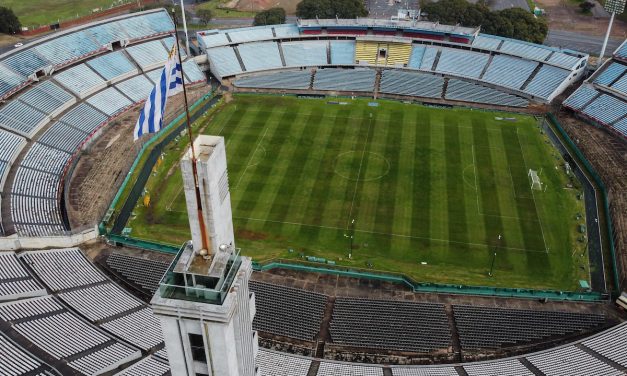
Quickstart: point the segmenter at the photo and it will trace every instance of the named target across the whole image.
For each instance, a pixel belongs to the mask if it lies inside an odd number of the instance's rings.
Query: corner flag
[[[182,76],[181,63],[177,56],[177,43],[175,42],[169,54],[168,59],[161,73],[159,81],[152,90],[146,102],[134,129],[134,142],[144,134],[158,132],[162,127],[163,119],[167,98],[180,92],[183,88],[183,80]]]

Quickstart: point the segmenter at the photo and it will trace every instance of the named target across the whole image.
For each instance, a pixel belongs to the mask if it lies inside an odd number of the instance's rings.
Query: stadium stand
[[[260,40],[272,39],[273,35],[272,26],[257,26],[259,27],[254,27],[233,29],[226,32],[226,34],[232,43],[241,43]]]
[[[31,270],[62,300],[88,320],[120,338],[146,351],[156,347],[163,343],[161,327],[158,319],[152,315],[152,310],[131,296],[111,282],[90,263],[77,248],[40,251],[31,251],[25,252],[20,255]]]
[[[489,59],[489,55],[485,54],[475,53],[461,50],[447,49],[442,49],[436,69],[437,72],[448,73],[464,77],[479,78]]]
[[[384,70],[382,74],[380,85],[380,92],[388,94],[406,95],[413,96],[433,98],[441,98],[444,84],[444,79],[440,76],[430,74],[397,70]]]
[[[136,67],[126,56],[122,51],[117,51],[106,54],[90,60],[85,63],[91,67],[91,68],[108,82],[116,82],[130,77],[139,73],[139,71]]]
[[[482,78],[484,80],[491,83],[515,89],[520,89],[534,71],[538,65],[538,63],[513,57],[502,55],[495,55]]]
[[[451,346],[451,334],[443,304],[416,303],[399,301],[346,298],[337,297],[335,303],[330,329],[333,342],[358,347],[426,353]]]
[[[0,127],[19,134],[25,137],[30,138],[48,121],[48,117],[43,113],[33,108],[18,100],[10,102],[0,110]]]
[[[351,65],[355,64],[355,41],[330,41],[331,60],[331,64],[336,65]]]
[[[29,375],[48,376],[59,375],[51,369],[51,368],[19,346],[6,337],[0,332],[0,354],[2,354],[2,360],[0,360],[0,374],[7,376]]]
[[[107,115],[111,117],[120,112],[133,105],[133,103],[124,95],[114,87],[109,87],[87,99],[86,102]]]
[[[502,38],[503,42],[499,50],[518,56],[532,60],[544,61],[551,54],[551,50],[541,46],[537,45],[530,44],[523,41],[507,39],[508,38]]]
[[[54,79],[63,86],[72,92],[80,98],[84,98],[106,87],[106,81],[100,76],[85,64],[80,64],[55,75]]]
[[[548,65],[543,65],[523,90],[528,93],[541,98],[547,98],[570,76],[570,71],[552,66]]]
[[[260,376],[307,376],[312,362],[311,359],[297,357],[269,350],[261,349],[260,348],[256,361],[260,371]]]
[[[578,348],[574,346],[567,346],[561,348],[549,350],[535,355],[527,356],[526,359],[539,370],[546,375],[602,375],[606,376],[619,375],[624,375],[624,373],[616,369]]]
[[[378,56],[378,43],[373,41],[372,43],[371,41],[357,40],[355,48],[355,61],[359,64],[365,64],[376,65]]]
[[[121,372],[115,374],[115,376],[163,376],[169,373],[169,365],[158,359],[157,357],[151,356],[144,359],[134,364]]]
[[[298,37],[301,35],[297,26],[293,24],[285,24],[283,25],[274,25],[274,30],[277,38],[293,38]]]
[[[258,88],[281,89],[299,89],[303,90],[309,88],[311,83],[312,73],[307,70],[302,70],[298,71],[282,71],[243,77],[236,79],[233,84],[237,87]]]
[[[129,79],[121,82],[116,85],[115,84],[115,88],[122,93],[123,93],[128,97],[135,103],[139,103],[145,101],[148,96],[153,88],[155,84],[149,80],[145,75],[139,75]],[[197,65],[193,65],[197,68]]]
[[[487,49],[492,50],[497,50],[501,43],[501,38],[487,34],[480,34],[474,38],[472,45],[475,47]]]
[[[328,64],[327,55],[328,42],[324,41],[311,41],[307,42],[303,41],[297,42],[286,42],[281,44],[286,66],[291,67],[320,66]]]
[[[14,300],[24,298],[46,295],[46,291],[31,276],[21,265],[18,261],[14,252],[0,252],[0,301]]]
[[[421,45],[413,45],[412,51],[410,57],[408,64],[408,67],[415,69],[419,69],[420,68],[424,53],[425,53],[425,47]]]
[[[25,77],[17,73],[11,69],[1,64],[0,65],[0,99],[9,97],[14,93],[18,91],[22,88],[29,84],[32,80]]]
[[[198,39],[199,43],[205,50],[214,47],[222,46],[227,45],[230,43],[225,33],[219,30],[209,30],[203,31],[198,33]]]
[[[457,372],[454,367],[446,366],[440,367],[430,367],[414,368],[392,367],[392,376],[460,376]]]
[[[627,66],[621,64],[616,62],[612,62],[609,66],[606,67],[600,75],[596,76],[594,83],[601,85],[610,86],[614,82],[620,77],[622,76],[627,69]]]
[[[369,69],[360,69],[348,70],[332,68],[318,69],[315,74],[313,86],[315,90],[353,91],[372,92],[374,89],[376,75],[376,71]]]
[[[613,89],[617,90],[623,94],[627,93],[627,76],[623,76],[620,78],[610,86]]]
[[[67,310],[50,296],[45,296],[0,304],[0,319],[9,325],[23,337],[56,359],[66,360],[68,365],[84,374],[90,375],[96,373],[110,371],[141,356],[140,352],[117,341],[103,332],[81,320],[78,316]]]
[[[462,349],[467,350],[474,350],[515,346],[547,339],[553,336],[565,336],[579,334],[597,328],[605,323],[605,317],[600,314],[586,314],[562,312],[504,309],[487,307],[454,305],[453,311]]]
[[[322,361],[320,365],[317,375],[320,376],[334,376],[338,375],[355,376],[382,376],[384,375],[382,367],[370,366],[354,364],[353,365],[349,364],[329,362]]]
[[[238,48],[239,53],[246,69],[246,71],[253,71],[274,69],[283,67],[277,43],[275,42],[257,42],[240,45]]]
[[[238,61],[233,48],[231,47],[219,47],[215,48],[207,49],[207,54],[214,73],[220,78],[230,76],[241,73],[243,71]]]
[[[126,50],[132,58],[141,68],[144,71],[150,70],[162,66],[168,57],[168,52],[161,40],[156,40],[148,42],[125,48]]]
[[[624,344],[627,343],[627,325],[619,325],[582,342],[583,345],[597,353],[619,364],[624,367],[627,367],[627,352],[624,351]]]
[[[124,279],[149,292],[154,293],[158,287],[160,281],[167,270],[169,265],[166,263],[135,257],[113,252],[107,258],[105,262],[107,266]]]
[[[192,84],[200,82],[204,82],[207,80],[204,72],[202,72],[194,60],[189,60],[182,63],[182,65],[186,80],[186,84]]]
[[[449,79],[445,95],[446,99],[479,103],[516,107],[526,107],[529,103],[527,100],[517,96],[505,93],[499,90],[468,82],[456,79]]]
[[[253,323],[253,329],[283,336],[310,341],[318,334],[327,298],[323,295],[307,291],[250,280],[249,289],[256,294],[256,314]]]
[[[627,115],[627,102],[609,95],[607,94],[601,94],[581,110],[583,114],[584,114],[598,122],[604,125],[609,125]]]
[[[107,116],[97,110],[87,103],[83,102],[74,107],[59,119],[59,121],[72,126],[89,134],[95,130],[100,125],[107,120]]]
[[[598,91],[591,86],[583,85],[578,89],[562,103],[566,106],[574,110],[580,110],[583,108],[595,98],[600,94]]]
[[[425,50],[423,54],[419,69],[424,70],[431,71],[435,62],[439,49],[434,47],[425,47]]]
[[[18,100],[27,104],[47,115],[51,118],[55,117],[72,105],[76,103],[76,98],[68,92],[57,85],[52,80],[48,80],[30,88],[30,89],[19,96]]]
[[[469,376],[480,376],[495,375],[510,376],[534,376],[534,373],[527,368],[519,359],[509,359],[511,360],[506,360],[475,363],[475,364],[464,365],[464,369]]]
[[[5,179],[10,167],[26,144],[26,140],[22,137],[7,131],[0,129],[0,163],[0,187],[0,192],[4,186]]]

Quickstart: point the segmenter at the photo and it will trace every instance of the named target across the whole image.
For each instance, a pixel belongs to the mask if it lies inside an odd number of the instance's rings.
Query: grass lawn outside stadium
[[[438,108],[381,100],[378,107],[370,107],[366,99],[339,99],[347,105],[334,105],[325,100],[275,96],[237,95],[217,113],[201,119],[204,134],[225,136],[236,240],[243,253],[260,262],[276,259],[300,259],[301,255],[322,257],[342,265],[404,274],[418,281],[475,285],[576,290],[579,278],[589,280],[588,260],[584,245],[576,241],[578,225],[586,220],[576,219],[577,213],[584,213],[583,202],[577,199],[580,187],[567,188],[569,179],[563,170],[563,160],[540,130],[537,119],[526,115],[465,109]],[[150,207],[144,207],[140,199],[128,224],[134,237],[180,244],[190,238],[178,159],[187,147],[187,137],[180,137],[166,149],[146,186],[150,199]],[[543,190],[532,190],[528,169],[538,170]],[[354,231],[352,258],[348,259],[350,235]],[[494,276],[487,277],[495,253]]]

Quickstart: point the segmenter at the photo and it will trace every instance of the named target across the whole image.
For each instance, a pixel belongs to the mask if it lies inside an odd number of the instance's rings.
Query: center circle
[[[388,174],[390,170],[390,162],[383,156],[377,153],[369,152],[350,151],[339,154],[334,163],[334,173],[350,181],[368,181],[379,180]]]

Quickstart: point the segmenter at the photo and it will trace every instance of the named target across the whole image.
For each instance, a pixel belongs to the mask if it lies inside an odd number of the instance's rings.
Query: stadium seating
[[[127,52],[140,67],[144,71],[150,70],[162,66],[168,57],[168,52],[161,40],[154,40],[152,41],[132,46],[126,48]]]
[[[5,70],[0,68],[0,72],[9,74],[9,72],[14,75],[16,73],[24,79],[32,75],[36,72],[51,64],[50,62],[37,53],[32,49],[23,48],[18,52],[7,57],[1,61],[0,67],[5,67],[9,69]],[[2,77],[7,77],[3,73]]]
[[[492,50],[497,50],[500,45],[502,41],[499,37],[494,36],[487,34],[480,34],[474,38],[472,45],[475,47],[487,49]]]
[[[314,90],[352,91],[372,92],[374,89],[376,71],[369,69],[359,69],[349,70],[330,68],[325,69],[318,69],[315,74],[313,86]]]
[[[274,30],[277,38],[293,38],[298,37],[301,35],[297,26],[293,24],[285,24],[283,25],[274,25]]]
[[[334,343],[367,348],[428,353],[436,350],[447,349],[451,344],[451,333],[443,304],[418,303],[399,301],[377,300],[336,297],[330,329],[332,339]]]
[[[253,329],[261,331],[308,341],[312,341],[319,331],[327,298],[323,295],[303,290],[250,280],[249,289],[256,294],[256,313],[253,323]]]
[[[79,249],[72,248],[43,251],[32,251],[26,252],[21,255],[30,269],[43,281],[50,290],[57,293],[59,298],[88,320],[120,338],[146,351],[156,347],[163,343],[163,339],[159,320],[152,314],[152,310],[144,305],[111,282],[88,261],[84,257]]]
[[[355,61],[359,64],[368,64],[373,65],[377,64],[378,52],[378,43],[374,41],[369,41],[357,40],[355,48]]]
[[[33,107],[52,118],[56,116],[73,104],[76,103],[76,98],[65,90],[60,87],[50,80],[48,80],[32,87],[18,97],[19,100]]]
[[[257,75],[239,78],[234,81],[234,86],[238,87],[257,88],[282,89],[308,89],[311,83],[312,73],[308,70],[301,70],[299,71],[283,71]]]
[[[138,103],[146,100],[146,99],[152,90],[154,86],[154,82],[150,81],[145,75],[139,75],[129,79],[121,82],[115,85],[116,89],[130,98],[134,103]],[[193,64],[197,69],[197,65]],[[185,73],[188,74],[186,69]]]
[[[412,51],[410,57],[408,64],[408,67],[416,69],[420,68],[424,53],[425,53],[425,47],[421,45],[413,45]]]
[[[480,362],[472,364],[464,365],[464,369],[469,376],[505,375],[528,376],[534,376],[534,373],[531,371],[517,359],[513,359],[509,360],[501,360],[485,362]]]
[[[488,63],[489,55],[470,52],[462,50],[446,49],[443,48],[435,71],[439,72],[452,74],[465,77],[479,78],[486,64]]]
[[[45,296],[0,304],[0,319],[11,326],[15,330],[33,344],[53,357],[61,360],[67,359],[67,365],[82,373],[90,375],[99,372],[106,372],[140,357],[140,352],[122,344],[103,332],[81,320],[74,314],[68,311],[50,296]]]
[[[310,366],[312,362],[311,359],[302,358],[268,350],[260,349],[257,357],[256,362],[260,370],[260,376],[307,376]]]
[[[614,55],[619,58],[623,58],[623,59],[627,58],[627,43],[623,42],[615,52]]]
[[[592,100],[597,97],[600,93],[595,89],[591,86],[587,85],[582,85],[562,103],[569,108],[576,110],[579,110],[586,106]]]
[[[503,38],[503,43],[498,51],[503,51],[513,55],[519,56],[525,58],[532,60],[544,61],[551,54],[551,50],[548,48],[533,44],[517,40],[512,40]]]
[[[546,375],[602,375],[606,376],[619,375],[625,375],[622,371],[615,369],[589,354],[578,348],[573,346],[569,346],[547,351],[526,357],[529,362],[539,370]]]
[[[625,95],[626,93],[627,95],[627,76],[624,75],[621,77],[615,82],[609,86],[613,89],[617,90]]]
[[[10,96],[12,94],[29,83],[29,79],[0,64],[0,99]]]
[[[147,357],[124,370],[120,372],[115,374],[115,376],[162,376],[169,374],[170,366],[157,358],[157,357],[151,356]]]
[[[187,61],[183,62],[182,67],[183,65],[183,69],[186,79],[186,85],[195,83],[200,82],[206,82],[207,79],[204,72],[202,72],[196,63],[192,59]]]
[[[241,58],[244,64],[246,71],[253,71],[274,69],[283,67],[277,43],[275,42],[257,42],[253,43],[241,44],[238,49]]]
[[[627,118],[624,118],[611,125],[612,129],[613,129],[624,137],[626,137],[627,139]]]
[[[584,114],[588,116],[602,124],[609,125],[627,115],[627,103],[622,100],[606,94],[601,94],[580,111]]]
[[[207,54],[211,64],[217,74],[220,78],[242,73],[242,69],[235,54],[233,47],[219,47],[215,48],[207,49]]]
[[[617,363],[624,367],[627,367],[627,352],[624,351],[624,347],[627,342],[627,325],[621,325],[606,331],[582,342],[582,344],[588,348]]]
[[[48,120],[48,117],[43,113],[31,107],[20,101],[11,101],[0,110],[0,127],[12,131],[29,138],[33,136]]]
[[[576,68],[577,63],[581,60],[581,58],[556,51],[551,55],[547,61],[556,65],[562,68],[570,70]]]
[[[8,165],[11,165],[17,156],[25,146],[26,140],[22,137],[10,132],[0,129],[0,161],[4,162]],[[0,174],[0,181],[5,181],[2,178],[3,174]],[[4,184],[0,184],[0,189],[1,189]]]
[[[286,65],[286,66],[291,67],[319,66],[328,64],[327,55],[328,42],[324,41],[312,41],[308,42],[286,42],[281,44],[282,48]]]
[[[555,336],[564,336],[577,334],[597,328],[605,322],[604,316],[600,314],[586,314],[562,312],[505,309],[488,307],[453,305],[453,311],[462,349],[467,350],[475,350],[491,348],[501,348],[509,346],[516,346],[546,339]]]
[[[79,64],[55,75],[54,79],[59,83],[72,92],[80,98],[84,98],[106,87],[106,81],[85,64]]]
[[[438,51],[439,51],[438,48],[432,47],[425,47],[425,50],[423,55],[422,58],[419,69],[429,71],[431,71],[436,59]]]
[[[444,79],[440,76],[429,74],[415,72],[396,70],[383,70],[380,86],[380,92],[388,94],[406,95],[433,98],[441,98],[443,89]]]
[[[72,126],[89,134],[95,130],[96,128],[107,120],[106,116],[87,103],[83,102],[73,108],[60,118],[59,121]]]
[[[272,26],[257,26],[259,27],[240,28],[227,31],[226,34],[232,43],[241,43],[253,41],[262,40],[272,39],[273,35]]]
[[[528,106],[528,101],[520,97],[505,93],[499,90],[460,80],[454,79],[449,79],[445,95],[446,99],[479,103],[518,107],[524,107]]]
[[[457,372],[454,367],[447,366],[435,367],[404,367],[400,366],[398,367],[392,367],[392,376],[460,376]]]
[[[161,279],[165,273],[168,267],[167,263],[160,262],[116,253],[114,252],[109,255],[106,260],[107,266],[117,273],[119,276],[143,289],[153,293],[155,292]]]
[[[570,74],[570,71],[552,66],[548,65],[543,65],[540,69],[523,90],[528,93],[541,98],[549,98],[558,87],[560,85],[567,79]]]
[[[621,64],[616,62],[612,62],[609,66],[607,66],[601,74],[597,76],[594,82],[600,85],[610,86],[613,82],[617,80],[627,70],[627,66]]]
[[[127,78],[139,73],[138,69],[136,67],[126,56],[122,51],[118,51],[106,54],[90,60],[85,63],[89,66],[107,81],[112,82],[116,82],[122,79]]]
[[[382,367],[370,366],[355,364],[337,363],[322,361],[317,374],[319,376],[334,376],[338,375],[355,376],[382,376],[384,375]]]
[[[130,100],[114,87],[109,87],[87,99],[85,102],[91,104],[95,108],[101,111],[110,117],[111,117],[131,106],[133,104]]]
[[[504,55],[495,55],[482,78],[484,80],[491,83],[515,89],[520,89],[539,64],[538,63]]]
[[[0,252],[0,301],[14,300],[17,299],[41,296],[46,294],[46,290],[33,279],[17,260],[14,252]]]
[[[331,64],[336,65],[351,65],[355,64],[355,41],[330,41],[331,59]]]
[[[204,46],[205,50],[214,47],[222,46],[226,45],[230,43],[225,33],[218,30],[208,30],[210,31],[205,31],[198,35],[199,37],[198,39],[200,44]]]
[[[0,374],[9,376],[26,375],[32,374],[39,376],[48,376],[57,375],[52,370],[38,359],[0,333],[0,353],[3,357],[3,360],[0,360]]]

